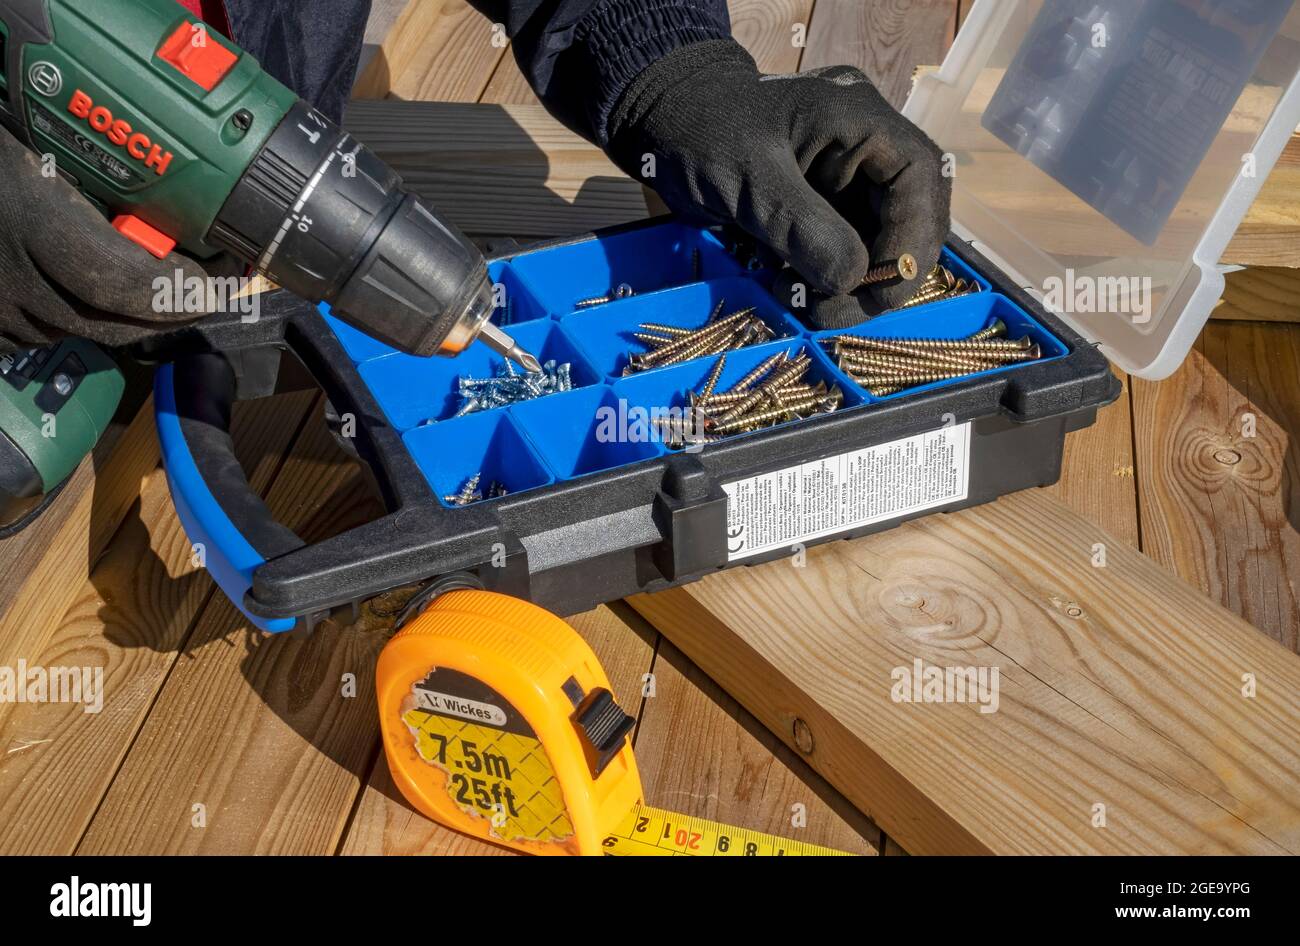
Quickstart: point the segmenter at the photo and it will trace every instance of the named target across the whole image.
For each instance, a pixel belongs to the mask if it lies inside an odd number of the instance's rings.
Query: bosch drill
[[[464,236],[403,187],[400,177],[373,153],[261,69],[256,61],[170,0],[0,0],[0,123],[32,149],[53,156],[59,172],[107,214],[120,234],[162,259],[176,246],[199,259],[229,251],[287,290],[314,302],[329,302],[335,315],[369,334],[414,355],[457,354],[477,338],[529,370],[540,370],[535,359],[489,322],[494,296],[483,257]],[[47,489],[81,459],[31,436],[3,437],[7,416],[35,418],[34,398],[58,373],[43,366],[21,389],[0,382],[0,399],[20,400],[23,411],[0,411],[0,474],[6,463],[5,439],[37,469]],[[93,359],[92,346],[80,342],[79,360]],[[20,458],[7,461],[24,468],[19,479],[33,480]],[[0,475],[0,508],[8,487]],[[105,414],[102,389],[95,413]]]

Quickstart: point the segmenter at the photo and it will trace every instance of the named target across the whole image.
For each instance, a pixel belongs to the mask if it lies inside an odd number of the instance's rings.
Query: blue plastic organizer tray
[[[821,342],[840,333],[884,337],[961,338],[980,330],[997,317],[1006,322],[1011,338],[1027,334],[1044,348],[1039,364],[1068,355],[1068,348],[1011,299],[992,291],[990,283],[946,250],[942,263],[958,275],[980,283],[985,292],[886,314],[847,331],[812,332],[765,288],[766,277],[736,261],[713,233],[675,222],[531,251],[491,263],[489,270],[506,303],[492,317],[539,359],[570,363],[574,390],[457,418],[459,376],[490,377],[502,367],[502,359],[479,341],[456,359],[409,357],[325,314],[327,321],[439,498],[455,493],[477,472],[485,489],[494,480],[514,494],[663,455],[669,450],[654,438],[602,438],[596,433],[602,417],[621,417],[686,406],[686,392],[700,388],[716,359],[709,357],[623,377],[629,354],[646,350],[630,336],[643,321],[691,327],[702,325],[722,299],[727,313],[751,305],[777,336],[765,344],[730,353],[720,384],[722,391],[775,351],[809,352],[813,363],[807,379],[839,386],[844,394],[843,411],[857,411],[964,381],[955,379],[914,388],[882,399],[870,395],[836,367]],[[634,289],[632,296],[578,309],[578,301],[607,295],[622,282]],[[1010,365],[984,374],[1019,370],[1023,365]]]

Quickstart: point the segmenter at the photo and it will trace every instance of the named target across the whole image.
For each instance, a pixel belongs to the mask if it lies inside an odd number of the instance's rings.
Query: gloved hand
[[[160,261],[116,231],[101,213],[62,178],[42,175],[41,159],[0,128],[0,303],[0,351],[45,345],[65,336],[83,337],[110,345],[122,345],[199,319],[203,313],[154,311],[155,279],[164,276],[172,286],[178,268],[186,278],[208,276],[198,262],[174,253]]]
[[[950,225],[951,181],[942,174],[942,152],[925,134],[894,110],[859,70],[841,65],[790,76],[762,75],[747,52],[732,40],[689,45],[652,64],[627,89],[609,121],[609,153],[624,171],[650,185],[676,213],[699,224],[735,223],[788,262],[794,271],[783,284],[807,282],[808,308],[792,310],[818,328],[845,327],[909,298],[918,283],[860,287],[869,266],[911,252],[925,274],[936,264]]]

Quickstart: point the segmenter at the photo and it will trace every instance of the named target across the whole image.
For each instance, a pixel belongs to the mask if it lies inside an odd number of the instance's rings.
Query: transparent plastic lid
[[[1128,372],[1155,379],[1167,376],[1180,365],[1222,293],[1221,255],[1300,121],[1300,0],[977,0],[942,67],[920,77],[904,111],[949,154],[954,180],[954,229]]]

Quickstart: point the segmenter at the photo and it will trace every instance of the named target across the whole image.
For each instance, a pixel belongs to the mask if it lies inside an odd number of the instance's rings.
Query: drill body
[[[172,0],[0,0],[0,122],[40,155],[53,155],[56,168],[109,216],[117,229],[161,258],[175,246],[202,259],[227,250],[275,282],[312,302],[328,302],[337,316],[397,348],[416,355],[457,354],[484,330],[492,310],[492,291],[482,256],[455,228],[442,221],[374,154],[264,71],[254,58],[205,26]]]

